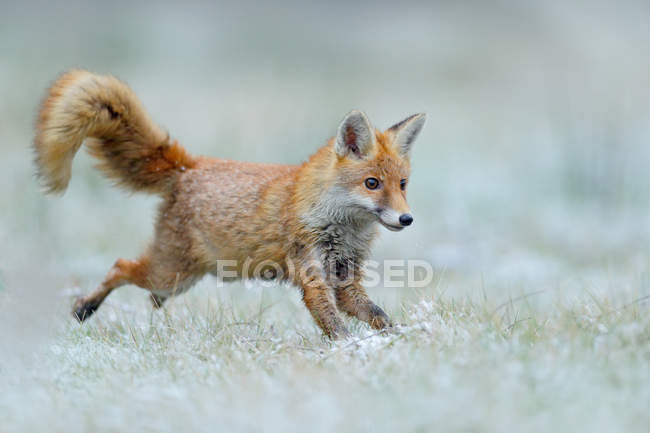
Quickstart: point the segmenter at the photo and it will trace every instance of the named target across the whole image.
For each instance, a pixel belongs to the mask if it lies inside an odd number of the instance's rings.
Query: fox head
[[[356,110],[349,113],[340,124],[333,146],[336,158],[335,200],[341,208],[339,210],[347,214],[376,220],[389,230],[398,231],[412,224],[414,220],[406,200],[410,171],[410,155],[413,145],[425,122],[426,114],[414,114],[382,132],[374,129],[365,114]]]

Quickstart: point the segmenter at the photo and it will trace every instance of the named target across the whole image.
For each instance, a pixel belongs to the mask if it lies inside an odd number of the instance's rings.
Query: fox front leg
[[[347,338],[350,334],[343,321],[337,309],[335,299],[333,293],[333,289],[323,279],[319,277],[318,272],[313,273],[307,272],[307,275],[303,274],[299,280],[299,284],[302,289],[303,295],[303,301],[317,324],[322,330],[324,334],[332,339]]]
[[[358,281],[348,285],[339,287],[335,290],[337,306],[342,311],[358,319],[367,323],[374,329],[380,330],[385,328],[392,327],[392,322],[385,312],[370,299]]]

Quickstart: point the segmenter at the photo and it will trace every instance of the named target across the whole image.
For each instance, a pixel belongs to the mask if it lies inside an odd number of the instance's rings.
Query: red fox
[[[390,230],[399,231],[413,222],[406,200],[412,146],[425,121],[425,114],[412,115],[383,132],[375,130],[361,111],[351,111],[340,124],[336,135],[300,166],[241,162],[191,155],[152,121],[131,89],[115,77],[94,74],[83,70],[73,70],[64,74],[52,85],[41,107],[37,123],[34,147],[37,175],[47,193],[64,193],[70,180],[72,160],[84,141],[88,150],[98,161],[97,169],[124,189],[160,194],[162,198],[155,225],[154,240],[142,255],[134,260],[118,259],[95,291],[76,300],[72,313],[80,322],[91,316],[114,289],[126,284],[133,284],[149,291],[154,307],[158,307],[170,296],[184,292],[208,273],[222,277],[219,261],[232,263],[227,279],[264,277],[290,282],[300,288],[305,305],[324,334],[334,339],[350,336],[339,312],[356,317],[377,330],[392,326],[389,318],[381,308],[371,301],[362,285],[362,265],[368,256],[371,243],[376,236],[378,223]]]

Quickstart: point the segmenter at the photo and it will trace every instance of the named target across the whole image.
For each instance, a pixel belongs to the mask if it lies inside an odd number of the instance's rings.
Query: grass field
[[[0,299],[0,432],[277,431],[647,432],[650,421],[650,147],[650,35],[645,4],[530,2],[481,4],[451,2],[398,8],[387,5],[211,5],[181,6],[115,2],[57,8],[47,4],[1,3],[0,34]],[[93,170],[90,158],[82,152],[75,161],[71,186],[63,197],[43,197],[33,177],[30,146],[36,108],[49,82],[60,72],[74,66],[116,74],[130,83],[154,118],[193,153],[258,161],[299,163],[330,137],[346,111],[360,107],[382,129],[413,112],[428,112],[428,124],[415,146],[409,197],[416,223],[401,233],[383,232],[373,251],[373,260],[415,259],[428,261],[434,269],[433,283],[421,289],[373,287],[368,292],[399,324],[392,333],[381,335],[351,321],[352,339],[333,343],[322,338],[293,286],[232,283],[222,287],[210,277],[160,311],[153,311],[143,290],[128,286],[112,294],[97,315],[80,327],[69,314],[73,296],[91,291],[118,257],[133,258],[148,244],[157,198],[116,191]]]
[[[415,295],[391,311],[400,324],[394,333],[382,336],[353,324],[354,339],[333,343],[322,341],[294,292],[278,288],[269,293],[223,293],[215,298],[204,290],[173,302],[165,311],[147,315],[145,302],[126,304],[113,302],[92,324],[81,327],[71,322],[59,325],[46,345],[36,348],[36,363],[26,370],[20,367],[3,368],[1,407],[3,431],[304,431],[307,425],[310,431],[644,431],[650,422],[646,404],[650,399],[650,323],[644,303],[594,297],[586,293],[570,301],[555,293],[543,293],[498,304],[490,300],[447,296],[436,290]],[[548,297],[548,307],[540,307],[535,297]]]

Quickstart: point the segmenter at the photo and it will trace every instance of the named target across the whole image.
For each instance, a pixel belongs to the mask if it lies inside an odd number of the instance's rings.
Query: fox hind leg
[[[109,271],[104,279],[95,291],[86,296],[78,298],[74,304],[72,314],[80,323],[88,318],[97,310],[104,300],[114,289],[127,284],[133,284],[146,289],[147,287],[147,279],[149,264],[148,257],[144,257],[137,260],[132,260],[118,259]]]
[[[156,294],[152,292],[150,295],[150,300],[154,308],[157,309],[161,308],[166,300],[168,299],[168,296],[164,296]]]

